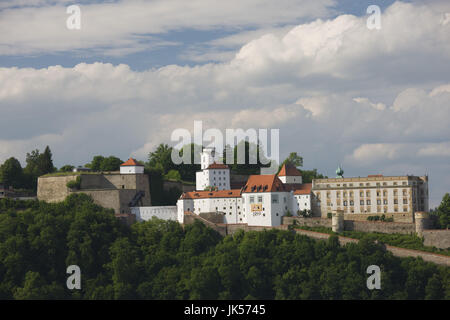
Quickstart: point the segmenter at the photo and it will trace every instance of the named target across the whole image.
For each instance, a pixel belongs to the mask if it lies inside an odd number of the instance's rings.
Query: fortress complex
[[[38,199],[50,202],[62,201],[71,193],[84,193],[90,195],[96,203],[104,207],[113,209],[116,214],[132,215],[138,221],[148,220],[155,216],[167,220],[175,220],[184,224],[185,215],[211,215],[226,224],[246,224],[250,226],[281,226],[283,216],[310,216],[326,218],[336,211],[343,212],[345,220],[367,220],[368,216],[383,215],[387,218],[393,217],[396,222],[414,222],[414,213],[429,211],[428,176],[393,176],[373,175],[350,178],[343,176],[343,171],[340,167],[336,170],[337,178],[315,179],[310,183],[303,183],[302,174],[295,166],[284,164],[277,175],[252,175],[238,188],[230,188],[230,168],[226,165],[217,163],[214,150],[205,148],[201,155],[201,170],[196,173],[196,190],[182,193],[175,206],[152,207],[148,177],[144,172],[144,167],[131,158],[121,165],[119,172],[94,173],[88,172],[79,172],[66,175],[48,175],[40,177],[38,181]],[[79,176],[79,186],[71,189],[66,184],[70,181],[76,181]]]
[[[213,213],[223,216],[223,222],[227,224],[246,224],[250,226],[279,226],[282,222],[282,217],[286,215],[307,215],[327,218],[334,210],[343,211],[346,218],[353,220],[366,220],[369,215],[384,215],[400,222],[414,222],[414,212],[429,211],[428,196],[428,177],[371,175],[364,177],[347,178],[343,176],[344,171],[340,167],[336,170],[337,178],[315,179],[310,183],[303,183],[301,172],[295,167],[288,164],[284,165],[277,175],[253,175],[249,177],[245,185],[239,189],[229,189],[229,183],[230,171],[227,165],[215,163],[214,152],[210,149],[205,149],[201,156],[202,162],[201,171],[197,172],[197,190],[183,193],[177,203],[177,220],[183,224],[185,214],[206,214]]]
[[[142,206],[151,206],[151,200],[148,176],[144,172],[144,167],[135,160],[131,158],[120,166],[120,171],[116,172],[79,172],[66,175],[48,175],[39,177],[37,196],[39,200],[50,202],[57,202],[62,201],[69,195],[75,193],[84,193],[90,195],[93,199],[95,203],[104,207],[113,209],[116,214],[130,213],[131,207]],[[69,188],[66,184],[70,181],[76,181],[79,176],[80,185],[76,188]]]

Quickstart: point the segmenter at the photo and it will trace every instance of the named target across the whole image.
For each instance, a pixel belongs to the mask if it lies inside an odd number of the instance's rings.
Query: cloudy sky
[[[202,120],[204,128],[279,128],[281,159],[293,150],[304,156],[304,168],[315,168],[329,176],[334,176],[337,165],[342,164],[346,176],[429,174],[431,205],[437,205],[445,192],[450,192],[450,1],[428,1],[244,0],[116,0],[69,1],[63,0],[1,0],[0,5],[0,162],[13,155],[24,164],[25,152],[50,145],[56,166],[86,164],[95,154],[116,155],[123,159],[133,156],[143,161],[160,142],[170,143],[171,132],[178,127],[192,130],[194,120]],[[66,25],[68,5],[77,4],[81,9],[81,30],[69,30]],[[377,4],[381,9],[381,29],[368,29],[366,8]]]

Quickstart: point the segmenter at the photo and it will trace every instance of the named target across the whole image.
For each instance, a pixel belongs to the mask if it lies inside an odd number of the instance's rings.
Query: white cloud
[[[448,176],[448,152],[450,108],[450,25],[441,23],[443,13],[420,5],[395,3],[383,14],[381,31],[372,32],[366,28],[365,19],[347,15],[328,21],[319,20],[298,26],[287,32],[266,34],[245,44],[231,61],[190,67],[173,65],[137,72],[125,64],[82,63],[70,68],[55,66],[41,69],[25,68],[0,68],[0,150],[0,162],[9,156],[23,157],[25,152],[50,144],[58,166],[68,163],[83,164],[97,154],[114,154],[124,159],[133,154],[144,161],[148,152],[161,142],[169,142],[170,132],[176,128],[192,129],[193,120],[203,120],[206,128],[252,128],[271,127],[280,128],[282,154],[297,150],[305,159],[305,165],[331,175],[338,163],[343,162],[349,175],[367,174],[381,167],[394,174],[432,172],[434,190],[439,190],[436,197],[450,188],[450,184],[443,177]],[[14,50],[21,47],[16,43],[2,37],[0,41],[11,41]],[[98,46],[94,36],[88,45]]]
[[[300,19],[328,15],[330,6],[334,4],[333,0],[308,1],[304,0],[282,0],[278,1],[264,0],[225,0],[159,0],[151,1],[135,0],[95,3],[90,4],[81,2],[81,30],[67,30],[66,21],[69,16],[66,12],[67,1],[34,1],[30,3],[14,0],[0,5],[0,55],[30,54],[81,49],[106,49],[106,53],[115,55],[151,49],[156,45],[164,45],[160,41],[152,36],[186,28],[201,30],[224,28],[236,29],[246,27],[256,27],[296,22]]]

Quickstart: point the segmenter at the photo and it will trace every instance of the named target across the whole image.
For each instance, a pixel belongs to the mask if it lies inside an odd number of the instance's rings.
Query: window
[[[408,204],[408,200],[407,199],[403,199],[403,204]]]
[[[394,204],[398,204],[398,199],[394,199]]]
[[[360,205],[364,205],[364,200],[360,200]]]
[[[360,193],[360,197],[363,197],[364,196],[364,192],[361,191]]]
[[[344,206],[347,206],[347,200],[344,200],[343,203]]]
[[[258,201],[260,204],[263,200],[263,197],[262,196],[258,196]]]
[[[381,205],[381,200],[377,200],[377,205]]]
[[[366,191],[366,196],[369,197],[370,195],[370,191]]]
[[[377,194],[377,198],[378,197],[380,196],[380,192],[378,190],[376,194]]]
[[[254,196],[250,196],[250,203],[254,203]]]
[[[354,205],[354,201],[352,200],[350,200],[350,206],[353,206]]]
[[[395,195],[393,196],[397,196],[397,190],[394,190],[393,194]]]
[[[386,191],[383,191],[383,196],[386,197],[387,193]]]
[[[371,204],[369,199],[368,201],[367,199],[366,204],[369,205]]]
[[[272,203],[279,203],[279,196],[277,195],[272,195]]]

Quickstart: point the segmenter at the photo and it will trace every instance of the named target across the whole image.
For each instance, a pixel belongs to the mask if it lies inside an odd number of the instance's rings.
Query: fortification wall
[[[127,213],[126,211],[122,212],[121,208],[120,195],[119,196],[120,190],[79,190],[72,193],[83,193],[91,196],[94,202],[95,203],[105,208],[109,209],[113,209],[115,213]]]
[[[443,249],[447,249],[450,248],[450,230],[424,230],[423,233],[424,241],[424,245],[427,246],[432,246]]]
[[[186,192],[195,191],[195,185],[186,184],[179,181],[174,181],[164,180],[163,183],[163,188],[165,191],[169,191],[172,188],[178,188],[182,192]]]
[[[406,234],[415,233],[415,224],[411,223],[382,222],[378,221],[374,222],[368,221],[362,221],[344,220],[344,230],[349,231],[374,232],[387,233],[391,233]]]
[[[375,232],[386,233],[394,233],[409,234],[415,232],[415,224],[411,223],[391,222],[369,221],[364,221],[344,220],[344,230],[347,231]],[[326,218],[312,217],[308,218],[300,217],[283,217],[283,224],[289,225],[294,224],[294,220],[297,225],[311,227],[324,227],[331,228],[331,219]]]
[[[361,221],[369,221],[366,219],[370,216],[380,216],[380,217],[384,214],[386,218],[390,218],[390,217],[394,218],[394,222],[411,223],[415,222],[414,221],[412,213],[386,213],[388,214],[381,213],[377,213],[355,214],[349,214],[345,213],[344,215],[344,219],[346,220]]]
[[[66,197],[72,193],[84,193],[90,195],[93,199],[95,203],[104,207],[114,209],[115,213],[130,213],[129,204],[138,191],[143,191],[142,206],[151,206],[151,200],[148,176],[145,174],[131,174],[123,175],[116,173],[109,173],[107,174],[86,174],[62,176],[54,176],[40,177],[38,180],[38,191],[37,195],[39,200],[49,202],[58,202],[63,201]],[[72,190],[66,187],[68,181],[75,180],[79,175],[81,179],[80,190]]]
[[[70,189],[66,186],[68,182],[76,180],[77,175],[71,175],[69,176],[42,177],[38,177],[38,185],[37,196],[40,201],[45,201],[50,203],[63,201],[70,193]]]
[[[290,225],[295,223],[302,226],[315,227],[324,227],[331,228],[331,223],[332,223],[331,219],[318,217],[312,217],[308,218],[300,217],[283,217],[282,220],[282,224]]]

